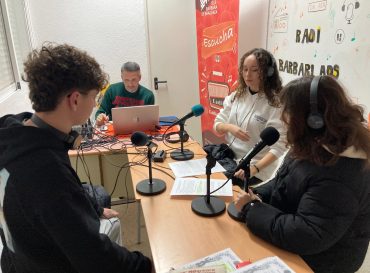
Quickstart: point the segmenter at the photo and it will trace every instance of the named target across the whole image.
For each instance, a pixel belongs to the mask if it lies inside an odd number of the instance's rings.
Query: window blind
[[[1,95],[1,90],[3,90],[15,83],[12,64],[11,63],[10,53],[7,41],[4,22],[2,7],[0,5],[0,93]]]

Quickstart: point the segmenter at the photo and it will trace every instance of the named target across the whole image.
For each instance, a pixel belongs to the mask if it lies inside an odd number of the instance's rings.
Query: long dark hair
[[[282,88],[282,84],[277,67],[276,62],[273,58],[272,54],[266,50],[261,48],[254,48],[243,55],[240,60],[238,74],[239,74],[238,81],[238,86],[236,92],[235,98],[239,98],[243,95],[245,91],[247,86],[245,83],[243,76],[243,68],[244,60],[249,56],[253,54],[256,58],[258,65],[259,69],[260,81],[260,87],[263,91],[267,98],[270,105],[277,107],[279,104],[277,95],[279,94]],[[271,76],[268,76],[268,69],[272,66],[274,70]]]
[[[364,109],[359,105],[354,104],[348,97],[343,88],[336,79],[330,76],[322,76],[319,83],[317,98],[319,112],[322,116],[325,124],[323,128],[318,130],[312,129],[307,125],[307,118],[310,112],[310,87],[313,77],[309,76],[296,79],[287,84],[281,92],[280,99],[283,106],[282,115],[282,120],[288,125],[287,136],[288,143],[291,147],[291,155],[296,158],[309,160],[320,165],[327,165],[334,164],[339,158],[339,154],[349,147],[354,146],[356,150],[362,150],[366,154],[368,163],[370,163],[370,133],[365,122],[364,115]],[[323,146],[327,147],[331,153],[328,152]]]

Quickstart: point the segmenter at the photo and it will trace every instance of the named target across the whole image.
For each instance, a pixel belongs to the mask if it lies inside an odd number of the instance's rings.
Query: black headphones
[[[169,143],[176,143],[180,142],[180,137],[179,132],[170,132],[165,135],[165,140]],[[183,136],[182,138],[183,142],[187,142],[189,139],[189,134],[185,131],[183,132]],[[175,139],[171,139],[171,135],[172,136],[175,135],[179,135],[179,137]]]
[[[51,126],[45,122],[40,118],[36,115],[34,113],[31,117],[31,121],[38,127],[49,131],[55,135],[58,136],[56,137],[66,143],[68,148],[71,149],[76,149],[79,147],[82,140],[82,136],[76,131],[72,130],[69,134],[66,134]]]
[[[307,124],[309,128],[316,130],[322,129],[325,125],[323,116],[322,115],[318,110],[318,91],[319,83],[321,79],[321,76],[315,76],[312,80],[310,86],[310,96],[309,100],[310,104],[310,112],[307,118]]]
[[[346,0],[343,2],[342,9],[343,13],[344,12],[346,8],[345,5],[346,7]],[[355,4],[355,9],[357,9],[361,6],[360,5],[359,1],[356,1]]]

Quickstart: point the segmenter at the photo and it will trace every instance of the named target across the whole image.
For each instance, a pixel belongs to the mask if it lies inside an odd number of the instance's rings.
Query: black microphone
[[[241,169],[244,169],[250,162],[252,158],[256,155],[266,146],[270,146],[277,142],[280,136],[279,132],[273,127],[266,127],[260,134],[261,141],[258,142],[254,147],[248,154],[244,156],[237,166],[234,172],[234,173]]]
[[[148,148],[147,154],[148,164],[149,178],[141,181],[136,185],[136,191],[140,194],[149,196],[159,194],[166,190],[166,186],[165,182],[161,179],[153,178],[152,175],[152,159],[153,155],[151,149],[153,145],[157,146],[157,144],[153,143],[149,137],[143,132],[138,131],[131,134],[131,142],[136,146],[147,146]]]
[[[136,132],[134,132],[131,136],[131,141],[134,145],[139,146],[145,146],[149,144],[150,142],[149,138],[144,132],[138,131]]]
[[[248,192],[248,184],[250,173],[248,167],[252,158],[262,150],[266,145],[270,146],[274,144],[279,139],[280,135],[276,129],[272,127],[267,127],[261,132],[260,137],[261,139],[248,154],[244,156],[237,166],[233,174],[234,175],[238,170],[243,169],[245,172],[244,191]],[[245,216],[238,211],[235,206],[235,202],[231,202],[229,205],[227,210],[230,217],[236,221],[245,222]]]
[[[139,131],[135,132],[131,135],[131,142],[136,146],[147,146],[152,145],[157,146],[157,144],[156,144],[151,141],[151,137],[147,135],[143,132]]]
[[[194,116],[200,116],[204,111],[204,107],[200,104],[196,104],[198,105],[194,105],[191,109],[191,112],[190,112],[183,117],[172,124],[169,126],[171,127],[183,122],[188,119]]]

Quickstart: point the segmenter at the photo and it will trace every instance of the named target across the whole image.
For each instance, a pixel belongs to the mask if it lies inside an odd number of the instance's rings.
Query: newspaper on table
[[[241,268],[233,272],[236,273],[295,273],[295,271],[294,271],[279,258],[276,256],[272,256],[274,257],[269,257],[259,260]]]
[[[193,272],[192,270],[198,270],[202,268],[206,268],[208,270],[215,268],[219,270],[224,270],[222,271],[196,271],[194,272],[204,273],[213,272],[217,273],[222,272],[227,273],[236,271],[236,264],[240,263],[241,259],[229,248],[223,250],[210,255],[200,259],[187,264],[176,270],[179,271],[169,271],[169,273],[178,272],[184,273]]]
[[[207,267],[209,266],[198,268],[182,269],[176,270],[171,270],[167,273],[227,273],[227,272],[224,265],[218,265],[220,266],[215,266]]]
[[[284,262],[280,258],[276,256],[264,258],[250,264],[237,269],[236,265],[243,261],[229,248],[223,250],[187,264],[178,269],[174,269],[169,271],[168,273],[231,273],[229,272],[238,273],[296,273]]]

